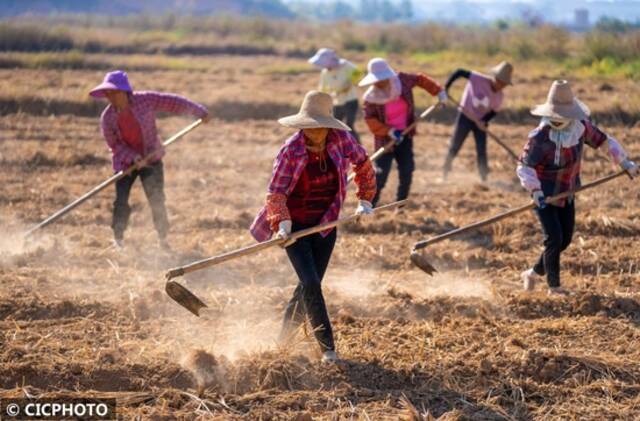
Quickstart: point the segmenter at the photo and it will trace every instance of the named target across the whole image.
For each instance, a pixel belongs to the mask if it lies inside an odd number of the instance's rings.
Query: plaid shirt
[[[135,92],[130,95],[130,107],[141,128],[144,153],[144,157],[153,152],[157,152],[155,161],[160,160],[164,155],[164,148],[157,132],[155,117],[157,112],[163,112],[190,115],[201,118],[207,115],[207,111],[205,107],[178,95],[155,92]],[[118,113],[113,105],[107,105],[101,117],[101,129],[106,142],[112,153],[112,162],[114,171],[118,172],[127,168],[134,163],[135,159],[141,156],[123,140],[118,124]]]
[[[413,87],[418,86],[426,90],[433,96],[437,95],[442,89],[438,83],[429,77],[423,74],[412,74],[400,72],[398,75],[400,79],[402,86],[401,98],[407,103],[409,116],[407,126],[411,125],[415,120],[415,105],[413,93]],[[377,150],[388,142],[388,133],[390,129],[386,122],[385,109],[385,104],[377,104],[364,101],[364,108],[365,120],[371,131],[375,137],[375,150]],[[416,132],[415,128],[408,133],[409,136],[414,136]]]
[[[290,219],[289,213],[286,207],[286,200],[295,187],[308,162],[308,153],[306,149],[303,132],[301,130],[283,144],[274,163],[272,176],[268,189],[266,204],[259,212],[252,224],[250,230],[255,239],[260,242],[268,240],[277,229],[279,222]],[[356,174],[355,181],[358,187],[357,197],[362,200],[371,201],[375,195],[376,191],[375,173],[365,150],[348,131],[330,129],[327,140],[326,149],[338,172],[339,184],[339,191],[330,207],[320,220],[319,224],[337,220],[346,196],[348,182],[347,178],[351,163]],[[332,231],[330,229],[321,233],[324,237]]]
[[[580,176],[582,152],[585,144],[598,149],[607,139],[607,135],[587,120],[583,120],[584,131],[578,143],[574,146],[564,149],[549,138],[550,129],[548,125],[541,126],[532,131],[529,135],[528,141],[519,159],[522,165],[533,168],[541,184],[542,191],[547,197],[574,190],[580,186]],[[567,200],[562,200],[554,204],[555,206],[564,207]],[[561,147],[560,153],[556,156],[556,147]]]

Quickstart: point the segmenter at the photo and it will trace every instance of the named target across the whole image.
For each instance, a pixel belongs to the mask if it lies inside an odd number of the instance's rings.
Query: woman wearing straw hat
[[[358,109],[358,102],[356,86],[361,76],[361,72],[354,64],[347,60],[339,57],[333,49],[323,48],[318,50],[316,54],[307,61],[312,64],[322,69],[321,73],[319,86],[318,90],[330,94],[333,99],[333,113],[335,118],[346,123],[349,127],[354,137],[359,141],[359,137],[356,131],[354,125]]]
[[[445,181],[452,168],[453,161],[460,150],[469,132],[473,131],[476,146],[478,170],[482,180],[486,181],[489,172],[486,148],[486,130],[489,123],[496,115],[503,102],[503,89],[507,86],[512,84],[512,78],[513,66],[507,62],[503,62],[490,70],[490,75],[486,75],[473,71],[459,69],[452,73],[445,85],[446,92],[456,80],[462,77],[468,79],[461,102],[462,109],[458,114],[455,125],[455,130],[450,142],[448,153],[443,168],[443,178]]]
[[[532,268],[522,273],[523,286],[526,291],[533,290],[536,282],[546,275],[549,295],[565,295],[569,293],[560,286],[560,254],[571,244],[575,220],[575,209],[573,197],[551,204],[545,204],[545,198],[575,189],[580,186],[581,158],[585,144],[593,148],[598,148],[606,142],[611,160],[619,165],[633,177],[638,175],[638,168],[634,162],[629,160],[622,146],[612,137],[606,134],[588,120],[589,110],[586,105],[574,97],[569,82],[561,80],[552,83],[546,103],[537,106],[530,112],[535,116],[542,117],[538,127],[530,133],[528,141],[520,158],[517,173],[523,187],[529,191],[537,206],[536,213],[541,224],[544,235],[544,251]]]
[[[412,88],[418,86],[434,96],[438,96],[439,102],[444,103],[447,99],[446,93],[438,83],[425,74],[396,73],[383,58],[373,58],[368,64],[368,74],[360,81],[359,86],[369,86],[363,97],[364,101],[365,120],[375,138],[375,150],[393,141],[392,151],[383,155],[376,161],[377,194],[373,201],[374,207],[379,199],[380,194],[386,183],[391,167],[392,161],[396,159],[399,175],[399,184],[397,192],[397,200],[405,200],[409,195],[413,172],[415,167],[413,153],[413,137],[416,133],[415,128],[402,137],[402,131],[415,121],[415,108]]]
[[[166,93],[133,91],[125,72],[120,70],[107,73],[102,83],[90,91],[90,96],[97,98],[106,98],[109,102],[101,116],[101,129],[106,142],[112,153],[113,170],[117,172],[127,169],[134,164],[138,166],[136,170],[116,182],[116,197],[114,204],[112,225],[115,247],[124,248],[124,232],[127,226],[131,211],[128,201],[131,187],[139,175],[152,211],[153,222],[158,234],[160,247],[166,250],[170,249],[166,239],[169,227],[165,203],[163,162],[164,149],[157,133],[155,117],[156,112],[162,112],[189,115],[208,121],[208,112],[205,107],[180,96]],[[142,158],[154,153],[154,158],[145,166],[140,165]]]
[[[285,240],[293,232],[337,219],[346,197],[348,171],[353,168],[359,203],[355,214],[369,214],[373,211],[371,203],[376,191],[374,170],[365,150],[349,132],[349,127],[332,116],[333,101],[330,95],[316,91],[310,91],[306,95],[298,114],[281,118],[278,123],[298,130],[282,147],[275,161],[265,205],[258,214],[251,227],[251,234],[259,241],[267,241],[274,233]],[[337,357],[332,330],[321,288],[321,283],[330,259],[336,239],[336,228],[305,237],[285,246],[288,257],[299,278],[299,283],[286,309],[281,336],[283,340],[289,337],[304,320],[305,316],[309,319],[323,354],[323,361],[335,361]]]

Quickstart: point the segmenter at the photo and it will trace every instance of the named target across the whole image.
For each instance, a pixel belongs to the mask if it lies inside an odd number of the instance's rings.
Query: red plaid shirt
[[[287,199],[294,189],[308,162],[308,154],[305,144],[303,132],[301,130],[283,144],[274,163],[272,176],[268,189],[266,204],[259,212],[252,224],[250,230],[255,239],[260,242],[268,240],[276,230],[280,221],[291,219],[286,204]],[[362,200],[371,201],[375,195],[376,191],[375,173],[365,150],[348,131],[330,129],[325,149],[338,171],[339,191],[330,207],[320,219],[319,224],[337,220],[346,196],[349,170],[352,165],[356,174],[355,181],[358,187],[357,197]],[[332,230],[328,230],[321,234],[326,237]]]
[[[400,72],[398,75],[400,79],[402,86],[401,98],[405,101],[408,106],[408,117],[407,126],[410,126],[415,120],[415,106],[413,92],[413,88],[418,86],[424,89],[433,96],[437,95],[442,89],[441,85],[428,76],[420,73],[416,74],[412,74]],[[375,137],[375,150],[377,150],[388,142],[388,133],[391,127],[387,123],[385,112],[385,104],[377,104],[364,101],[364,110],[365,120],[371,131]],[[415,128],[408,133],[409,136],[414,136],[416,132]]]
[[[581,161],[584,144],[594,148],[599,148],[607,139],[607,135],[586,119],[580,122],[585,126],[584,132],[577,145],[567,148],[561,148],[560,153],[556,159],[556,143],[549,138],[550,126],[541,126],[532,131],[529,135],[528,141],[519,159],[522,164],[535,169],[537,176],[541,183],[542,190],[547,197],[574,190],[580,186],[580,179]],[[563,200],[553,205],[564,207],[567,200]]]
[[[201,118],[207,115],[207,111],[205,107],[178,95],[155,92],[133,92],[130,96],[130,110],[138,122],[142,133],[143,157],[157,150],[156,161],[160,160],[164,155],[164,148],[158,135],[155,118],[157,112],[162,112],[191,115]],[[112,159],[113,169],[117,172],[125,169],[132,165],[136,158],[141,157],[123,138],[118,123],[118,113],[113,105],[107,105],[101,117],[101,129],[106,142],[112,153]]]

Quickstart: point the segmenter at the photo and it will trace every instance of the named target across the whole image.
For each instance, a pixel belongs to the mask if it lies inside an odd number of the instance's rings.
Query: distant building
[[[589,10],[581,8],[574,11],[574,27],[578,30],[586,30],[590,27]]]

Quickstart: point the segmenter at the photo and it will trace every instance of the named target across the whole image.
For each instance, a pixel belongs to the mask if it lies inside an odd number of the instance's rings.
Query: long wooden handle
[[[289,239],[274,238],[270,240],[248,246],[222,254],[191,263],[187,265],[168,270],[165,276],[167,280],[192,272],[220,264],[224,262],[257,253],[272,246],[285,244],[288,240],[294,240],[323,231],[354,220],[360,217],[357,214],[346,217],[292,233]],[[406,204],[409,200],[402,200],[378,207],[374,209],[374,213],[399,207]]]
[[[403,136],[407,134],[413,130],[417,125],[420,119],[423,119],[427,117],[438,107],[436,103],[425,110],[413,123],[403,130],[402,134]],[[381,156],[386,153],[390,145],[394,143],[394,141],[389,141],[385,146],[381,147],[372,154],[369,158],[371,162],[375,162]],[[355,178],[355,173],[351,173],[348,177],[349,184]]]
[[[110,185],[133,172],[138,167],[134,164],[127,168],[116,173],[95,187],[91,190],[48,217],[41,222],[24,233],[25,238],[31,235],[37,230],[45,227],[54,222]],[[164,142],[162,146],[166,147],[196,128],[203,123],[202,119],[198,119],[175,134]],[[142,159],[142,164],[146,165],[150,160],[154,158],[157,152],[153,152]]]
[[[468,113],[466,111],[459,102],[449,96],[449,101],[455,105],[465,116],[475,123],[477,127],[484,131],[491,138],[497,143],[516,161],[518,160],[518,155],[507,145],[497,136],[487,128],[482,128],[482,126],[476,118]]]
[[[418,242],[414,244],[414,250],[418,250],[428,246],[476,229],[489,225],[514,215],[527,211],[536,207],[535,203],[530,203],[519,207],[512,209],[489,218],[465,226],[448,232],[429,239]],[[623,170],[606,176],[584,185],[575,190],[562,193],[545,199],[546,203],[550,204],[566,198],[570,196],[612,180],[628,173]]]

